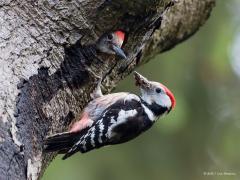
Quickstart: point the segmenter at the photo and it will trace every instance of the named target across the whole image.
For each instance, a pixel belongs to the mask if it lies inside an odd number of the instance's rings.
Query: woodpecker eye
[[[112,40],[113,39],[113,35],[112,34],[108,34],[108,36],[107,36],[109,40]]]
[[[155,91],[157,92],[155,93],[161,93],[162,90],[159,88],[158,87]]]

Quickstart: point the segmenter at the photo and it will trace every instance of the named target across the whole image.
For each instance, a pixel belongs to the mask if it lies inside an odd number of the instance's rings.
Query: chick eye
[[[112,34],[108,34],[108,36],[107,36],[109,40],[112,40],[113,39],[113,35]]]
[[[159,88],[158,87],[155,91],[157,92],[155,93],[161,93],[162,90]]]

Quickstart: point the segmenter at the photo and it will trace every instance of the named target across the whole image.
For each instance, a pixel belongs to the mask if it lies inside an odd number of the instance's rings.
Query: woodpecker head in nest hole
[[[127,57],[124,52],[121,48],[124,41],[125,35],[126,34],[122,31],[118,30],[118,31],[107,33],[101,36],[97,42],[97,44],[96,42],[97,48],[100,52],[110,54],[117,55],[122,58],[125,59],[127,59]]]

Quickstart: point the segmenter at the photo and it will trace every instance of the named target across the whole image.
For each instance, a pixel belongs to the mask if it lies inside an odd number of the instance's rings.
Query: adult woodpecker
[[[140,87],[141,94],[140,96],[133,94],[124,92],[102,95],[100,87],[100,84],[93,94],[95,99],[90,102],[83,111],[83,112],[79,121],[75,122],[68,132],[61,133],[50,136],[46,138],[44,148],[48,152],[57,151],[60,153],[65,153],[63,158],[64,160],[80,150],[81,154],[103,146],[123,143],[133,139],[151,127],[157,119],[165,114],[168,114],[174,107],[176,103],[174,96],[170,90],[161,83],[150,81],[135,71],[134,73],[136,85]]]

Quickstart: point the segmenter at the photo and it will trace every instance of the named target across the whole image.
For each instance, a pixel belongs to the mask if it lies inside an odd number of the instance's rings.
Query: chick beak
[[[113,50],[116,54],[117,55],[122,58],[125,59],[127,59],[127,57],[124,52],[121,48],[115,45],[113,45],[112,48]]]
[[[138,72],[134,71],[134,77],[136,81],[135,83],[137,87],[138,86],[143,89],[145,89],[145,90],[150,88],[150,84],[148,80],[140,74]]]

